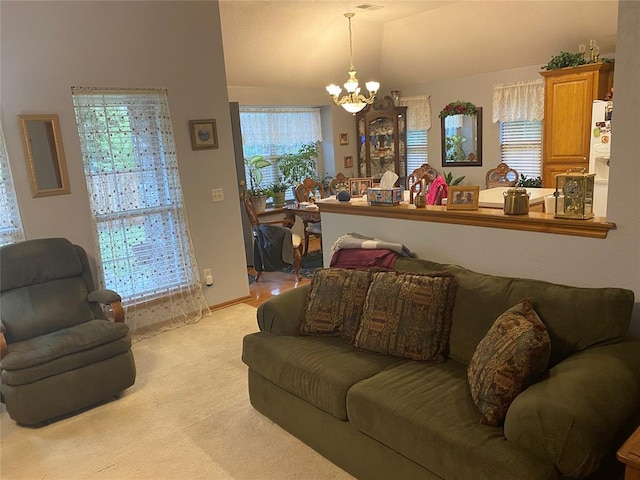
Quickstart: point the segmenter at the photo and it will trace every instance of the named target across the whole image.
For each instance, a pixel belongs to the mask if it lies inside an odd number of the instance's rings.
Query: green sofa
[[[249,396],[253,407],[351,474],[361,479],[542,480],[565,478],[621,478],[622,465],[615,460],[615,452],[640,422],[640,340],[626,336],[635,299],[632,291],[618,288],[578,288],[534,280],[491,276],[453,265],[444,265],[419,259],[398,258],[395,268],[399,271],[421,273],[449,271],[458,278],[447,360],[443,363],[420,362],[354,350],[346,339],[339,336],[302,336],[297,333],[305,311],[309,285],[280,294],[261,305],[257,314],[260,331],[243,338],[243,360],[248,367]],[[545,324],[551,341],[551,355],[547,375],[520,393],[509,407],[503,427],[492,427],[480,423],[481,416],[472,399],[467,378],[467,369],[476,347],[498,316],[525,297],[533,299],[539,316]]]

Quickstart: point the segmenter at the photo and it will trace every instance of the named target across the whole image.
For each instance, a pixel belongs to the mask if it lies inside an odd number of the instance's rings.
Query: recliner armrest
[[[114,291],[107,289],[99,289],[89,293],[86,299],[90,302],[97,302],[106,305],[110,305],[114,315],[114,322],[124,322],[124,310],[121,303],[121,296]]]
[[[640,413],[640,339],[628,338],[616,343],[588,348],[565,359],[551,369],[549,377],[529,387],[516,398],[509,408],[505,419],[504,432],[507,439],[552,460],[561,473],[568,476],[582,478],[596,471],[605,456],[615,450],[633,429]]]

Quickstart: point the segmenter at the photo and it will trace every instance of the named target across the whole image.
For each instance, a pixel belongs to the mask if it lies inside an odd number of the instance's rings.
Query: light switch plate
[[[211,189],[212,198],[212,202],[220,202],[224,201],[224,196],[223,189],[221,188]]]

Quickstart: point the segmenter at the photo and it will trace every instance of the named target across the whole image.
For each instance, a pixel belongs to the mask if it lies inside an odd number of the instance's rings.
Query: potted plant
[[[294,187],[302,183],[303,180],[308,177],[313,179],[317,179],[317,161],[318,151],[315,143],[309,143],[301,146],[299,150],[295,153],[288,153],[278,158],[277,163],[278,167],[284,178],[284,181]]]
[[[279,207],[285,205],[285,198],[286,190],[291,186],[280,177],[279,175],[277,181],[270,185],[271,194],[273,201],[273,206]]]
[[[249,159],[245,158],[245,164],[249,177],[250,186],[247,191],[254,209],[258,213],[264,211],[266,206],[266,201],[270,194],[270,190],[267,188],[260,185],[263,179],[262,169],[273,164],[260,155],[255,155]]]

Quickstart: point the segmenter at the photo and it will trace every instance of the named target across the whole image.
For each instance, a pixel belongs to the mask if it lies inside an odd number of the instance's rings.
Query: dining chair
[[[346,177],[343,173],[339,172],[330,182],[328,187],[330,195],[337,195],[338,191],[344,190],[349,191],[349,177]]]
[[[325,198],[325,191],[322,183],[307,177],[301,184],[296,187],[295,192],[296,199],[299,203],[308,202],[316,198],[319,192],[320,198]],[[320,222],[314,222],[307,220],[303,220],[304,232],[304,255],[308,254],[309,239],[312,236],[318,237],[322,243],[322,230]]]
[[[497,187],[516,186],[519,178],[519,174],[516,170],[509,167],[506,163],[502,162],[495,168],[491,169],[486,173],[485,180],[487,189]]]
[[[414,196],[420,192],[422,178],[425,178],[427,188],[439,175],[438,171],[427,163],[424,163],[407,176],[405,183],[405,187],[410,193],[410,203],[414,204]]]
[[[254,268],[256,272],[256,283],[260,278],[263,271],[276,271],[289,264],[293,264],[295,274],[298,280],[302,278],[299,271],[301,266],[302,248],[301,237],[290,230],[294,223],[286,217],[280,220],[261,222],[250,200],[245,187],[241,191],[241,200],[251,226],[253,238]],[[289,262],[290,251],[292,255],[291,262]]]

